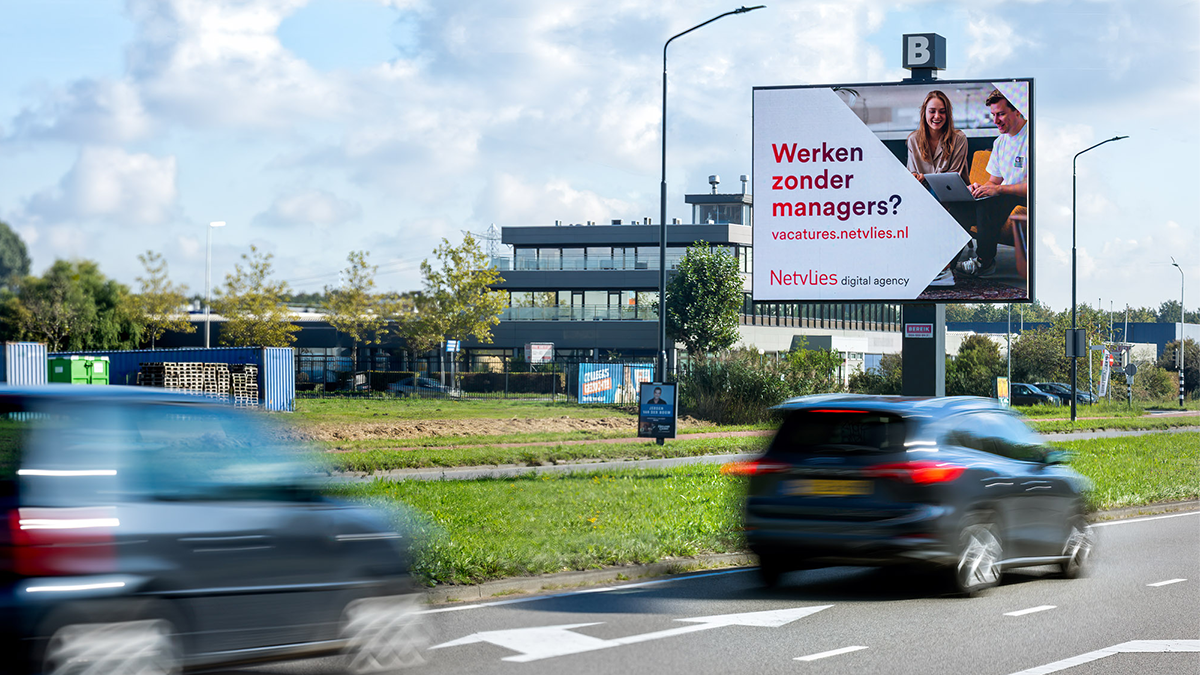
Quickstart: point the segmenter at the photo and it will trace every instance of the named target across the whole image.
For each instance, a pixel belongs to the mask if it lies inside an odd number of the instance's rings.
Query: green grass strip
[[[425,515],[420,524],[425,543],[415,553],[414,572],[428,582],[465,583],[504,577],[589,569],[612,565],[646,563],[704,553],[738,551],[744,546],[740,530],[740,504],[736,480],[721,475],[717,466],[693,466],[667,470],[629,470],[617,472],[556,474],[496,480],[383,482],[340,488],[339,496],[363,500],[405,503]]]
[[[628,416],[634,421],[637,416],[628,409],[615,406],[585,405],[514,400],[468,400],[462,401],[442,399],[354,399],[327,398],[323,399],[296,399],[294,419],[299,422],[351,423],[368,421],[375,422],[389,421],[381,418],[408,420],[446,419],[505,419],[514,417],[531,418],[551,418],[566,415],[577,418],[599,418]]]
[[[1154,417],[1091,419],[1078,419],[1073,423],[1068,420],[1026,420],[1032,428],[1040,432],[1049,433],[1100,430],[1156,430],[1187,427],[1200,427],[1200,417]]]
[[[1100,510],[1142,505],[1165,501],[1192,500],[1200,498],[1200,433],[1179,433],[1057,442],[1053,444],[1075,453],[1071,466],[1095,483],[1091,499],[1093,508]]]
[[[385,507],[404,504],[417,511],[418,546],[415,551],[415,572],[428,583],[469,583],[504,577],[658,561],[671,557],[741,550],[740,517],[741,482],[719,474],[718,466],[696,465],[658,470],[630,470],[522,476],[518,478],[459,481],[377,481],[333,488],[332,494]],[[1076,453],[1072,465],[1094,483],[1093,507],[1103,509],[1200,498],[1200,432],[1062,442],[1055,444]]]

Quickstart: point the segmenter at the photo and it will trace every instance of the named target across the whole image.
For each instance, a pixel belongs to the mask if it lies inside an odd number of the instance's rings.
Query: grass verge
[[[657,562],[665,558],[741,550],[740,509],[735,480],[719,473],[719,467],[701,465],[668,470],[631,470],[603,473],[576,473],[465,481],[376,482],[337,489],[340,496],[375,502],[401,502],[427,515],[421,526],[425,544],[415,553],[414,571],[429,582],[468,583],[503,577],[599,568],[603,566]]]
[[[429,583],[473,583],[497,578],[661,561],[673,557],[742,551],[743,541],[739,530],[741,485],[738,479],[721,475],[717,466],[695,465],[670,469],[580,472],[465,481],[377,481],[334,488],[332,494],[384,506],[404,504],[423,514],[417,518],[421,544],[415,554],[415,572]],[[1200,433],[1177,434],[1061,442],[1056,444],[1075,453],[1074,467],[1094,483],[1093,507],[1103,509],[1200,498]]]
[[[469,400],[461,401],[441,399],[426,400],[400,399],[349,399],[327,398],[323,399],[296,399],[294,419],[298,422],[349,423],[369,421],[380,422],[380,417],[405,420],[448,419],[503,419],[518,416],[528,418],[551,418],[566,415],[579,418],[600,418],[627,416],[636,421],[636,415],[620,407],[513,400]]]
[[[1078,419],[1073,423],[1069,420],[1054,419],[1050,420],[1040,419],[1026,420],[1033,429],[1045,433],[1053,433],[1098,430],[1154,430],[1187,427],[1200,427],[1200,418],[1193,417],[1153,417],[1093,419]]]
[[[1053,444],[1075,453],[1072,467],[1094,482],[1092,505],[1097,511],[1167,501],[1200,499],[1200,432],[1184,432],[1175,434],[1139,436],[1058,442]]]

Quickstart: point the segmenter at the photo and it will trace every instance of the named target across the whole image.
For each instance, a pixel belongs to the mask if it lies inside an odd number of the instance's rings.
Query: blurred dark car
[[[389,391],[402,396],[410,396],[420,398],[460,398],[461,390],[442,384],[438,381],[430,378],[415,376],[394,383],[388,386]]]
[[[1062,400],[1057,395],[1043,391],[1034,385],[1023,383],[1011,383],[1010,388],[1010,401],[1013,406],[1028,406],[1039,405],[1058,406],[1062,404]]]
[[[1058,397],[1062,405],[1069,405],[1071,398],[1071,389],[1068,384],[1053,382],[1039,382],[1033,384],[1041,391],[1052,394]],[[1095,398],[1090,392],[1076,388],[1076,399],[1077,405],[1089,405],[1095,403]]]
[[[1086,516],[1087,480],[1065,465],[1066,454],[1050,448],[1016,416],[990,399],[960,397],[923,399],[886,396],[822,395],[791,399],[776,408],[784,415],[781,426],[762,458],[728,467],[730,472],[748,476],[744,528],[748,545],[759,558],[762,581],[773,586],[790,570],[837,565],[906,565],[944,572],[960,593],[973,594],[997,584],[1005,568],[1056,564],[1067,577],[1077,576],[1086,568],[1094,544]]]
[[[342,653],[351,672],[386,671],[419,659],[420,627],[413,612],[417,601],[408,571],[407,540],[372,511],[323,498],[297,468],[294,451],[266,426],[263,416],[143,388],[50,386],[0,389],[0,594],[0,671],[19,673],[168,674],[191,668]]]

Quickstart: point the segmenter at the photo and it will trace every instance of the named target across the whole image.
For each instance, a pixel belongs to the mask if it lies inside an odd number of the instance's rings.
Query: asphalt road
[[[762,590],[752,569],[729,570],[537,597],[527,597],[427,610],[432,648],[424,651],[427,663],[413,671],[421,674],[508,673],[523,675],[570,673],[748,673],[1045,675],[1060,672],[1070,675],[1163,674],[1200,673],[1200,511],[1101,523],[1096,567],[1090,577],[1072,581],[1056,578],[1047,568],[1008,572],[1001,586],[978,598],[948,597],[936,577],[910,577],[897,572],[846,567],[791,573],[778,590]],[[235,671],[321,674],[337,672],[327,660]]]

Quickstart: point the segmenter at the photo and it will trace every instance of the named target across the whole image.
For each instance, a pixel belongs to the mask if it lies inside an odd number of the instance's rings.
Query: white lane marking
[[[747,569],[738,569],[707,573],[613,586],[583,589],[569,592],[486,602],[467,605],[460,605],[423,610],[415,614],[430,614],[459,611],[515,604],[586,594],[611,592],[703,578],[750,572],[753,568]]]
[[[1192,516],[1200,515],[1200,511],[1192,511],[1185,513],[1171,514],[1167,515],[1151,516],[1131,519],[1110,521],[1092,524],[1092,527],[1103,527],[1138,523],[1164,519]]]
[[[828,651],[795,658],[794,660],[807,662],[858,651],[869,648],[866,646],[850,646],[842,648]]]
[[[1154,653],[1177,652],[1200,652],[1200,640],[1139,640],[1124,643],[1014,673],[1011,675],[1046,675],[1111,656],[1118,653]]]
[[[1003,615],[1016,617],[1030,614],[1049,610],[1057,608],[1056,606],[1050,605],[1044,605],[1025,609],[1006,613]]]
[[[607,640],[571,632],[571,629],[598,624],[586,623],[479,632],[431,647],[437,649],[483,642],[493,644],[520,653],[501,659],[510,662],[526,662],[638,643],[729,626],[744,626],[778,628],[833,606],[822,605],[753,612],[680,619],[676,621],[690,622],[694,625]]]
[[[1147,584],[1148,587],[1160,587],[1173,584],[1187,581],[1187,579],[1181,578],[1177,578],[1175,579],[1167,580],[1159,582]]]

